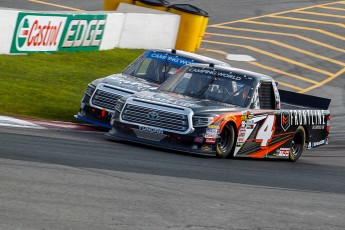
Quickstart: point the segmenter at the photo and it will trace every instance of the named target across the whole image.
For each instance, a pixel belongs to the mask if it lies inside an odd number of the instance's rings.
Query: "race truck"
[[[228,65],[228,64],[211,58],[196,54],[173,49],[151,49],[153,50],[148,50],[141,55],[120,74],[114,74],[104,78],[97,79],[88,84],[84,95],[81,101],[79,112],[75,117],[80,120],[110,129],[111,127],[109,124],[111,115],[114,111],[116,102],[120,97],[144,90],[148,90],[155,89],[173,74],[178,69],[184,65],[192,63],[216,63],[220,65]]]
[[[265,75],[240,69],[209,64],[191,64],[181,68],[177,73],[172,76],[155,91],[144,91],[120,98],[116,105],[116,110],[111,119],[112,129],[106,134],[116,139],[160,147],[168,149],[219,157],[280,158],[295,161],[300,158],[305,145],[308,149],[327,144],[330,130],[330,122],[329,99],[301,94],[278,89],[274,79]]]

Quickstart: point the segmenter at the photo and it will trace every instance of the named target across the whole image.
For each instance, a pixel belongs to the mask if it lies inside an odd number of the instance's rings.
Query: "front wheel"
[[[232,156],[234,147],[235,145],[235,130],[233,125],[229,124],[227,124],[223,129],[220,135],[220,139],[217,145],[216,150],[217,157],[222,158],[228,158],[228,157]]]
[[[301,126],[300,126],[296,129],[291,145],[289,155],[289,161],[290,161],[294,162],[298,160],[302,154],[304,145],[305,143],[305,131],[303,127]]]

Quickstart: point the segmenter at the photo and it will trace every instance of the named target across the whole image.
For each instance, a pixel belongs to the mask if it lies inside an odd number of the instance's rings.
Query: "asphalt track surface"
[[[42,124],[46,129],[0,127],[0,229],[196,229],[345,229],[345,206],[344,99],[344,67],[345,57],[342,49],[344,45],[345,2],[320,1],[256,1],[195,0],[189,2],[209,12],[211,16],[207,32],[199,52],[221,58],[228,54],[246,54],[255,58],[256,62],[229,62],[233,65],[269,74],[278,80],[281,88],[332,98],[331,111],[331,137],[329,145],[306,151],[297,163],[273,160],[223,160],[201,157],[111,141],[106,138],[102,130],[82,129]],[[0,6],[36,10],[102,10],[102,1],[18,1],[2,0]],[[182,1],[169,1],[174,4]]]

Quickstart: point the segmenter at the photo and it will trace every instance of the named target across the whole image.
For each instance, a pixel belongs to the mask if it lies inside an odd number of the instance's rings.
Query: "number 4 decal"
[[[256,136],[256,140],[261,140],[261,146],[263,147],[267,147],[267,143],[271,140],[275,130],[274,123],[275,125],[275,119],[276,119],[275,115],[268,115],[264,122],[261,126]]]

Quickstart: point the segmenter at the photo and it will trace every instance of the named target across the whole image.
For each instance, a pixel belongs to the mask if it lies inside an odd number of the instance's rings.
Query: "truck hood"
[[[134,77],[121,74],[114,74],[109,76],[102,79],[99,83],[102,83],[110,85],[131,91],[136,92],[147,90],[152,90],[156,89],[159,85],[160,84],[153,83],[146,80]]]
[[[195,114],[200,113],[216,112],[237,111],[242,110],[243,108],[233,105],[215,101],[195,98],[179,94],[173,93],[163,92],[165,93],[159,92],[153,92],[143,91],[130,96],[135,98],[142,99],[153,102],[157,102],[169,105],[178,105],[176,106],[191,108]]]

